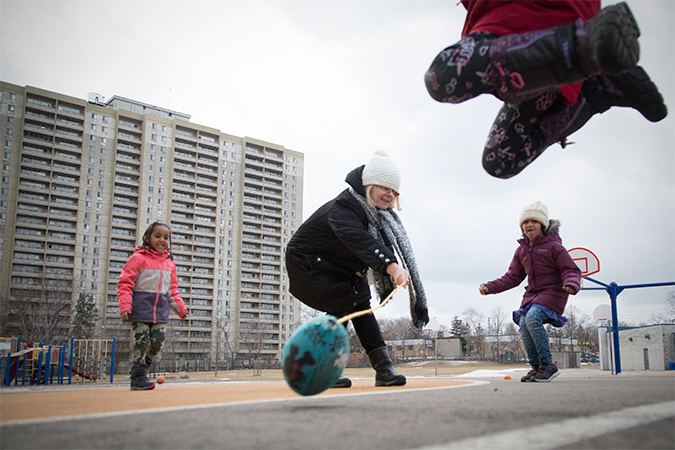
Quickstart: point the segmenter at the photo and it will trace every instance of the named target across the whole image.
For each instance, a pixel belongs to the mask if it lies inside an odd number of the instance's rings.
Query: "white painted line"
[[[666,402],[623,409],[618,411],[565,420],[478,437],[465,439],[444,444],[423,447],[417,450],[476,450],[481,449],[520,450],[524,449],[533,450],[548,450],[563,446],[569,446],[581,441],[670,418],[675,417],[675,401]],[[559,430],[566,430],[562,434]]]

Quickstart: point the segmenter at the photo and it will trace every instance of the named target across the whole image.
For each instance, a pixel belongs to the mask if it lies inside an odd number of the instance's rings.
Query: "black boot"
[[[596,113],[603,113],[612,106],[629,107],[636,109],[648,120],[652,122],[658,122],[667,116],[667,108],[659,91],[642,67],[638,66],[618,75],[608,75],[600,74],[584,82],[582,90],[585,98],[591,105]]]
[[[151,390],[155,388],[155,384],[149,381],[147,377],[147,367],[144,363],[132,365],[131,371],[131,375],[130,390]]]
[[[405,376],[398,374],[394,369],[393,364],[388,354],[386,347],[380,347],[368,353],[372,367],[376,372],[376,381],[375,386],[401,386],[406,384],[406,380]]]
[[[348,378],[342,377],[341,376],[331,388],[348,388],[352,386],[352,381]]]
[[[545,90],[581,81],[596,73],[618,74],[635,66],[639,59],[639,45],[637,39],[640,33],[637,23],[625,2],[603,8],[597,15],[585,23],[580,19],[574,23],[561,25],[550,29],[506,36],[495,39],[489,49],[491,63],[487,73],[489,82],[494,88],[494,94],[508,103],[519,103],[527,99],[535,97]]]

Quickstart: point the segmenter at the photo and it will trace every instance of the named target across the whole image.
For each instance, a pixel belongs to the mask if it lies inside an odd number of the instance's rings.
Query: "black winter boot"
[[[147,377],[147,367],[144,363],[132,365],[131,374],[130,390],[151,390],[155,388],[155,384],[149,381]]]
[[[341,377],[340,377],[331,388],[348,388],[352,386],[352,382],[349,378]]]
[[[561,25],[550,29],[504,36],[494,40],[489,50],[491,64],[488,73],[489,83],[494,86],[494,94],[508,103],[519,103],[529,98],[535,97],[545,90],[581,81],[596,73],[618,74],[635,66],[639,59],[640,50],[637,39],[641,33],[628,6],[624,2],[603,8],[597,15],[585,23],[580,19],[573,23]]]
[[[667,108],[662,97],[657,88],[642,67],[637,66],[618,75],[609,75],[599,74],[584,82],[582,90],[584,96],[591,105],[596,113],[603,113],[612,106],[629,107],[636,109],[648,120],[652,122],[658,122],[667,116]]]
[[[401,386],[406,384],[406,380],[405,376],[398,374],[394,369],[393,364],[388,354],[386,347],[380,347],[368,353],[370,360],[372,366],[376,372],[376,381],[375,386]]]

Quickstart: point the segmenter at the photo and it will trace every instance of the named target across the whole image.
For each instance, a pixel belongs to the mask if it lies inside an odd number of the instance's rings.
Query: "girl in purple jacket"
[[[550,324],[556,327],[561,327],[568,321],[563,315],[569,294],[575,295],[580,288],[581,272],[564,247],[558,233],[560,222],[554,219],[549,220],[547,207],[539,201],[526,206],[520,216],[520,227],[523,234],[507,272],[504,276],[481,285],[478,289],[482,295],[494,294],[508,290],[517,286],[528,276],[528,281],[520,308],[513,312],[513,321],[520,326],[520,332],[532,369],[521,380],[522,382],[535,381],[550,381],[560,373],[551,355],[548,337],[544,324]]]

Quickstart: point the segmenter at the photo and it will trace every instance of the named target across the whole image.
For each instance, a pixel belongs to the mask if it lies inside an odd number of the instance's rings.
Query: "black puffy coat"
[[[290,282],[290,292],[301,301],[311,307],[339,317],[350,313],[357,309],[357,305],[368,304],[371,297],[366,275],[368,268],[384,274],[388,265],[397,261],[392,248],[385,239],[385,243],[376,239],[369,233],[367,216],[361,205],[347,189],[313,213],[299,228],[288,243],[286,254],[286,264]],[[357,192],[365,197],[366,192],[362,182],[363,165],[349,172],[345,181]]]

